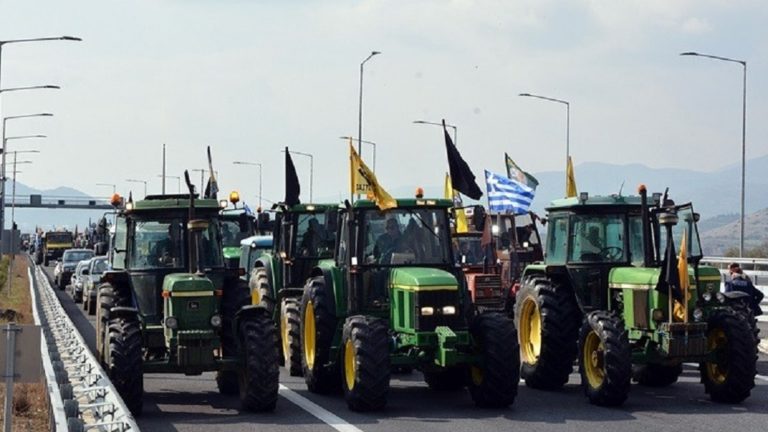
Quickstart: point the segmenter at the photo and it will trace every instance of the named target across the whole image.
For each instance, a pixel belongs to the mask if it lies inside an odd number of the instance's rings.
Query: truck
[[[40,250],[39,254],[37,256],[37,264],[40,265],[48,266],[50,261],[60,259],[63,255],[65,250],[70,249],[74,247],[74,241],[72,233],[68,231],[47,231],[42,236]]]

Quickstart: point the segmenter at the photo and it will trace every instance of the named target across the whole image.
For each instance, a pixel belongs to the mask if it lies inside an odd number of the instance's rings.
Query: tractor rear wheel
[[[590,403],[602,406],[619,406],[626,400],[630,389],[632,372],[631,351],[626,330],[621,319],[615,315],[604,311],[598,311],[588,314],[580,331],[579,346],[580,350],[579,361],[579,368],[583,387]]]
[[[99,285],[97,293],[96,305],[96,336],[97,356],[104,367],[107,367],[105,361],[107,357],[105,354],[109,344],[109,331],[110,311],[112,307],[130,305],[130,298],[128,293],[120,290],[108,282]]]
[[[467,368],[459,366],[455,366],[433,371],[424,371],[423,373],[425,381],[429,388],[436,391],[454,391],[462,389],[467,386]]]
[[[739,403],[749,396],[755,380],[757,356],[757,348],[754,338],[754,334],[749,324],[739,314],[728,312],[720,312],[711,316],[708,321],[707,336],[707,349],[714,356],[714,360],[701,363],[699,367],[701,378],[707,392],[713,401],[723,403]]]
[[[314,393],[328,393],[338,390],[340,382],[339,375],[340,370],[338,362],[330,358],[331,345],[336,331],[337,323],[333,294],[322,276],[311,278],[302,296],[301,311],[301,321],[302,370],[308,389]]]
[[[388,325],[383,319],[359,316],[348,317],[344,325],[342,343],[342,355],[344,370],[342,381],[345,397],[349,408],[354,411],[368,411],[381,409],[386,405],[390,382],[390,365]]]
[[[277,331],[270,315],[265,310],[264,313],[255,314],[242,318],[239,324],[241,347],[241,353],[244,363],[239,375],[240,379],[239,387],[242,406],[245,410],[257,412],[274,411],[277,402],[279,385],[279,375],[277,341]]]
[[[108,334],[109,340],[109,352],[107,368],[108,375],[114,386],[133,415],[138,416],[142,414],[143,402],[142,339],[140,321],[134,317],[129,318],[117,317],[109,320]]]
[[[280,320],[280,335],[282,354],[285,364],[291,376],[302,376],[301,350],[301,345],[300,336],[301,332],[300,321],[300,305],[298,300],[294,298],[284,298],[281,303]]]
[[[486,313],[478,316],[472,325],[471,330],[474,345],[477,353],[482,355],[480,364],[470,366],[469,370],[470,374],[468,385],[471,396],[477,406],[491,408],[500,408],[509,406],[513,403],[517,395],[520,376],[520,351],[517,342],[517,337],[513,321],[500,313]]]
[[[559,389],[568,381],[577,353],[577,343],[581,314],[572,292],[566,288],[555,284],[544,278],[527,278],[516,296],[515,309],[515,327],[519,333],[519,341],[522,365],[521,373],[528,387],[547,390]]]
[[[252,270],[249,286],[251,295],[251,304],[258,305],[262,305],[267,308],[267,309],[271,315],[274,311],[275,307],[275,298],[272,284],[265,267],[257,267]]]
[[[639,366],[632,372],[636,381],[641,385],[649,387],[665,387],[673,384],[677,382],[678,378],[682,373],[682,364],[672,365],[666,365],[651,363]]]

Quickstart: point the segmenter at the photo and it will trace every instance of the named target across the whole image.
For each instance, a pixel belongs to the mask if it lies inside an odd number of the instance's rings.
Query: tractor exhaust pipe
[[[650,223],[650,219],[647,197],[647,190],[645,185],[643,183],[637,188],[641,198],[641,214],[642,226],[643,248],[643,257],[644,267],[651,267],[654,259],[654,255],[652,249]]]
[[[189,193],[189,206],[187,227],[188,239],[188,269],[189,273],[200,273],[198,240],[200,232],[195,222],[195,211],[194,207],[195,201],[194,185],[191,183],[188,171],[186,169],[184,173],[185,180]]]

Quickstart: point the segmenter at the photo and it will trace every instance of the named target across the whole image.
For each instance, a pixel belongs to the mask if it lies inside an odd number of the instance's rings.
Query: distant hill
[[[740,229],[740,225],[738,216],[736,216],[735,221],[713,229],[704,231],[700,229],[700,236],[705,255],[711,255],[718,256],[723,254],[729,247],[739,247]],[[759,246],[768,240],[768,207],[757,212],[745,215],[745,237],[744,245],[745,249],[750,249]]]

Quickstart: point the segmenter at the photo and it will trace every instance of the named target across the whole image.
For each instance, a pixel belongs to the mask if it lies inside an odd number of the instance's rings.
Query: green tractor
[[[320,260],[331,258],[334,252],[338,204],[299,204],[292,206],[277,205],[273,234],[273,248],[271,253],[264,254],[250,271],[249,285],[253,304],[261,304],[272,312],[274,319],[279,325],[279,333],[282,356],[281,360],[292,376],[301,376],[300,324],[299,311],[300,298],[311,271]]]
[[[235,269],[239,268],[241,252],[241,241],[256,234],[256,218],[244,208],[237,208],[236,206],[239,201],[239,195],[235,190],[229,194],[229,200],[236,208],[230,208],[222,209],[220,215],[222,238],[223,253],[226,267],[230,269]]]
[[[578,359],[582,385],[590,403],[616,407],[627,399],[632,378],[644,386],[667,386],[677,381],[683,362],[699,362],[701,379],[713,401],[737,404],[749,396],[756,375],[757,341],[742,310],[743,304],[737,294],[719,293],[720,273],[716,268],[700,265],[702,254],[696,223],[698,218],[691,204],[677,205],[658,194],[653,195],[654,204],[649,204],[645,186],[640,186],[640,196],[591,197],[587,194],[555,201],[548,209],[548,230],[545,262],[527,266],[523,273],[521,290],[517,293],[515,318],[519,333],[523,377],[530,388],[558,389],[568,381],[574,360]],[[675,251],[674,240],[681,241],[681,257]],[[682,246],[683,237],[686,242],[685,253]]]
[[[386,406],[392,368],[416,368],[421,370],[429,387],[440,390],[457,389],[467,386],[475,403],[484,407],[506,407],[514,402],[519,380],[519,352],[513,320],[499,313],[475,314],[461,269],[455,265],[448,215],[453,201],[442,199],[399,199],[396,208],[380,211],[372,201],[358,200],[352,205],[347,203],[338,223],[338,239],[334,258],[321,261],[311,272],[301,300],[302,370],[309,390],[318,393],[330,392],[342,387],[349,408],[358,411],[375,410]]]
[[[219,225],[219,202],[214,199],[197,199],[187,175],[189,195],[165,195],[147,196],[144,200],[128,203],[117,213],[110,271],[106,272],[98,289],[96,331],[98,356],[113,384],[134,415],[142,413],[143,373],[180,373],[197,376],[206,371],[216,371],[219,391],[226,394],[239,393],[243,408],[252,411],[271,411],[276,405],[279,375],[276,328],[267,310],[250,304],[247,285],[240,282],[236,271],[225,269]]]

